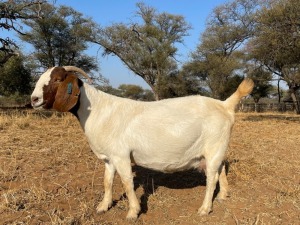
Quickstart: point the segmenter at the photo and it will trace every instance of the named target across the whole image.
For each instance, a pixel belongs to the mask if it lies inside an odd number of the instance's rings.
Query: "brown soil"
[[[136,193],[141,202],[142,211],[137,221],[129,222],[125,219],[128,208],[128,203],[119,176],[115,178],[113,195],[114,205],[109,211],[103,214],[96,214],[96,207],[103,196],[103,179],[104,165],[90,150],[85,137],[74,117],[69,114],[65,115],[40,116],[29,113],[16,112],[9,115],[0,113],[0,224],[148,224],[273,224],[300,224],[300,117],[288,114],[237,114],[236,120],[226,160],[228,165],[228,178],[231,196],[226,201],[221,203],[214,201],[214,210],[210,215],[202,217],[196,213],[202,203],[205,190],[205,176],[196,171],[190,171],[172,174],[165,174],[148,170],[134,166]]]

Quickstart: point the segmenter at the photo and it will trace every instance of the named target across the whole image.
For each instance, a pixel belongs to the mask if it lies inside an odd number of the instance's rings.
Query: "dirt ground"
[[[137,221],[129,222],[125,220],[128,208],[128,203],[119,176],[115,178],[113,195],[114,203],[112,208],[104,214],[96,214],[96,207],[104,195],[103,180],[104,165],[90,150],[85,137],[76,119],[70,114],[64,115],[40,116],[25,112],[14,112],[9,115],[0,112],[0,224],[122,224],[157,224],[161,225],[178,224],[271,224],[300,224],[300,117],[289,114],[237,114],[235,124],[226,158],[228,169],[228,179],[230,187],[230,196],[226,201],[221,203],[214,201],[213,211],[210,215],[202,217],[196,213],[202,203],[205,191],[205,176],[196,171],[190,171],[172,174],[165,174],[148,170],[134,166],[136,193],[141,202],[142,211]]]

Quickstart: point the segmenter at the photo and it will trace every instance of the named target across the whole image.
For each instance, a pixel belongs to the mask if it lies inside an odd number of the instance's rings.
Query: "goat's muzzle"
[[[31,103],[32,107],[36,109],[39,108],[41,108],[44,104],[45,106],[45,102],[39,100],[41,99],[37,98],[39,97],[33,96],[31,98]]]

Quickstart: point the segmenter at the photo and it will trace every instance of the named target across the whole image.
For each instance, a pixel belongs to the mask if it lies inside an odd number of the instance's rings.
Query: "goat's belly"
[[[142,144],[139,140],[135,139],[135,144],[131,148],[132,157],[136,164],[146,168],[164,172],[174,172],[197,168],[199,168],[200,162],[204,155],[205,151],[205,141],[203,141],[200,132],[194,132],[193,131],[194,135],[190,135],[182,136],[175,137],[166,132],[163,137],[159,137],[143,139],[145,140]]]
[[[164,161],[158,158],[154,157],[150,159],[149,157],[148,159],[137,157],[139,156],[133,154],[132,161],[137,165],[150,169],[167,173],[171,173],[185,170],[198,168],[200,167],[200,163],[202,158],[194,158],[187,161],[188,160],[164,160]]]

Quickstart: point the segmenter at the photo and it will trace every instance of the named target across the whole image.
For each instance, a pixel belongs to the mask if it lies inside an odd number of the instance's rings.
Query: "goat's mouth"
[[[34,109],[43,109],[46,103],[47,102],[44,101],[36,103],[31,103],[31,104]]]

